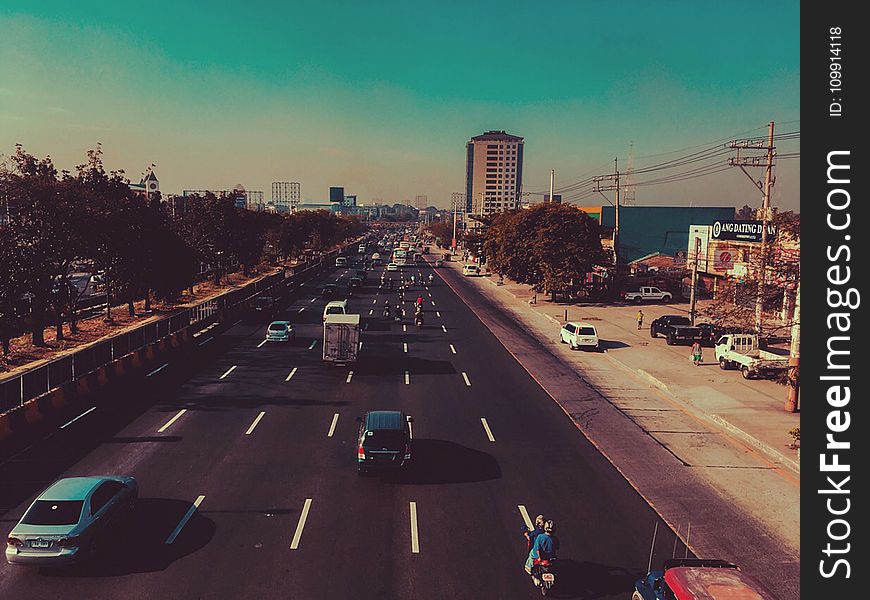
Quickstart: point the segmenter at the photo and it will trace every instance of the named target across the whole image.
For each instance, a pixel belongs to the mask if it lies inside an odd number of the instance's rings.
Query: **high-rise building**
[[[515,208],[519,205],[522,182],[523,152],[524,142],[522,137],[512,135],[502,131],[488,131],[481,135],[472,137],[466,146],[466,211],[472,214],[484,215]]]
[[[301,184],[298,182],[272,182],[272,201],[276,208],[277,212],[282,213],[295,211],[301,200]]]
[[[421,210],[425,210],[428,205],[428,195],[416,195],[414,202],[414,208]]]
[[[333,186],[329,188],[329,201],[340,204],[344,202],[344,188],[337,186]]]

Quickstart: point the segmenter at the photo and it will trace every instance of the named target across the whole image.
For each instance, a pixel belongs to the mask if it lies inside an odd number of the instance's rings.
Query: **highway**
[[[686,551],[651,508],[473,314],[455,291],[466,285],[461,278],[442,279],[439,270],[423,265],[385,274],[383,266],[371,272],[364,288],[349,298],[351,312],[361,314],[364,329],[359,363],[333,368],[321,362],[323,283],[336,282],[343,289],[354,265],[322,274],[283,300],[280,316],[296,324],[297,339],[289,344],[263,343],[266,322],[237,321],[198,337],[195,357],[158,369],[126,397],[112,398],[49,438],[0,464],[0,503],[3,527],[11,529],[37,493],[58,477],[93,474],[127,474],[138,479],[142,494],[131,525],[104,544],[99,557],[91,563],[55,569],[0,566],[0,596],[54,598],[345,598],[484,599],[529,598],[539,595],[522,569],[527,550],[520,531],[525,517],[542,513],[555,520],[563,561],[552,596],[567,598],[630,598],[633,581],[646,571],[654,527],[658,529],[652,565]],[[413,463],[401,474],[359,477],[356,473],[357,416],[374,409],[400,409],[413,416]],[[396,281],[431,274],[437,275],[433,286],[415,286],[405,295],[407,315],[402,324],[381,317],[385,300],[396,303],[396,292],[379,287],[381,274]],[[418,331],[411,319],[413,300],[422,294],[426,326]]]

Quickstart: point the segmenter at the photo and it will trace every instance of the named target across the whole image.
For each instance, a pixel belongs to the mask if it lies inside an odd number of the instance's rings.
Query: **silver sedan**
[[[122,476],[67,477],[54,483],[39,495],[7,537],[6,558],[9,564],[24,565],[57,565],[84,559],[96,554],[101,538],[124,518],[131,514],[138,496],[138,484],[134,478]]]

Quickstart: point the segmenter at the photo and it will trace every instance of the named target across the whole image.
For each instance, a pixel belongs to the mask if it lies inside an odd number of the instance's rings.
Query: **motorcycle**
[[[415,324],[418,328],[422,328],[423,326],[423,317],[421,313],[419,313],[415,315]]]
[[[385,318],[389,318],[391,314],[391,311],[389,306],[385,306],[385,307],[383,311],[383,315]]]
[[[549,560],[534,559],[533,565],[531,571],[531,579],[534,586],[540,589],[542,596],[547,596],[555,583],[556,559],[555,557]],[[522,529],[527,540],[527,551],[531,550],[531,542],[528,537],[529,531],[523,523]]]
[[[430,286],[433,284],[434,280],[434,276],[430,274],[428,278],[428,282]]]

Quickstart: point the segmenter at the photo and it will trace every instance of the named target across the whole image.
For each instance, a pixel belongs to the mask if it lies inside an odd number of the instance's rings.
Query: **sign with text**
[[[714,254],[714,262],[713,266],[715,271],[726,271],[731,270],[734,266],[734,253],[729,249],[717,249]]]
[[[713,240],[729,240],[759,243],[762,241],[762,233],[763,221],[715,221],[712,226],[711,234]],[[772,224],[768,223],[768,241],[772,241],[776,234],[776,226]]]

